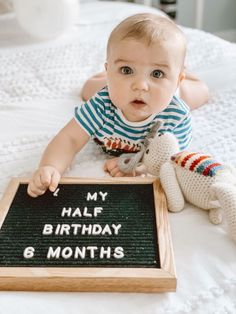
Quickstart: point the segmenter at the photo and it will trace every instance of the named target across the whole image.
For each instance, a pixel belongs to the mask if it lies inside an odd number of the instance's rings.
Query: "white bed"
[[[0,16],[0,197],[12,176],[29,176],[36,167],[42,152],[49,140],[72,117],[74,105],[81,103],[79,92],[83,83],[91,74],[102,69],[105,58],[105,49],[107,37],[112,28],[123,18],[137,12],[155,10],[141,6],[122,3],[102,2],[81,3],[80,20],[70,33],[54,41],[38,43],[18,29],[13,13]],[[0,292],[0,314],[23,313],[79,314],[100,313],[170,314],[181,313],[236,313],[236,245],[227,235],[225,225],[214,226],[209,222],[207,213],[187,204],[181,213],[169,215],[170,219],[178,281],[176,293],[149,294],[85,293]],[[197,30],[184,28],[189,44],[187,63],[190,68],[207,82],[210,88],[211,98],[208,104],[193,112],[193,121],[194,125],[192,149],[211,153],[221,161],[236,165],[236,45]],[[105,157],[92,142],[77,157],[67,175],[78,176],[106,176],[102,169]]]

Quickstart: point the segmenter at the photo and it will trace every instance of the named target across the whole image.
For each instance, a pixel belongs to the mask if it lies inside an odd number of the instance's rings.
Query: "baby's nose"
[[[132,84],[132,89],[135,90],[148,91],[149,87],[148,85],[148,81],[144,78],[140,77],[142,78],[139,78],[135,79],[133,83]]]

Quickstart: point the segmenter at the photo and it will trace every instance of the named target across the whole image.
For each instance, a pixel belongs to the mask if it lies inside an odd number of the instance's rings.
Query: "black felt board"
[[[59,184],[58,197],[48,191],[44,195],[34,199],[27,195],[27,184],[20,184],[0,231],[0,266],[5,266],[58,267],[105,267],[139,267],[160,268],[158,245],[153,188],[153,184]],[[43,235],[42,231],[45,224],[51,224],[55,228],[57,224],[98,224],[102,226],[116,224],[121,224],[118,235],[83,235],[79,234],[61,235]],[[71,257],[67,259],[61,257],[57,258],[47,259],[48,248],[69,247],[74,251],[76,247],[98,246],[98,250],[95,250],[95,257],[91,258],[88,253],[84,259]],[[104,210],[96,217],[91,218],[85,217],[61,217],[62,207],[72,207],[72,212],[78,206],[81,210],[86,206],[91,213],[95,206],[101,206]],[[111,247],[111,253],[115,247],[122,247],[124,251],[124,257],[119,259],[114,258],[112,254],[109,259],[99,257],[99,247]],[[92,194],[99,191],[108,193],[105,202],[99,198],[95,201],[86,201],[88,191]],[[35,251],[33,258],[27,259],[22,256],[26,247],[34,247]]]

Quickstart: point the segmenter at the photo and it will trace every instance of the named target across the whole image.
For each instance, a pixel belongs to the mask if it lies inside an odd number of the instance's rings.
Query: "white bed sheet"
[[[88,76],[102,69],[105,58],[105,49],[107,37],[114,25],[128,15],[138,12],[156,10],[130,4],[106,2],[82,3],[80,20],[70,33],[54,41],[38,43],[19,30],[13,14],[8,14],[0,17],[0,193],[1,197],[11,176],[27,176],[32,174],[47,143],[52,137],[72,116],[74,106],[80,102],[79,90]],[[69,313],[74,314],[105,313],[165,314],[184,313],[236,313],[236,244],[231,241],[227,235],[225,225],[213,226],[209,221],[205,212],[187,204],[181,213],[169,215],[170,219],[178,281],[176,293],[149,294],[103,293],[78,293],[0,292],[0,314],[16,313],[40,313],[49,312],[53,314]],[[183,28],[189,41],[187,65],[208,82],[211,93],[211,98],[208,104],[193,112],[194,137],[192,145],[193,149],[211,153],[221,161],[236,165],[236,51],[236,45],[197,30]],[[106,158],[93,143],[89,143],[77,157],[66,175],[79,176],[106,176],[102,169],[103,162]]]

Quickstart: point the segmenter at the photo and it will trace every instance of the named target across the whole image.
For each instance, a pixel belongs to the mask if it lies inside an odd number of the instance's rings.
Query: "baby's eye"
[[[120,72],[125,75],[128,75],[133,73],[132,69],[131,68],[127,66],[124,66],[120,68]]]
[[[150,74],[155,78],[160,78],[165,74],[160,70],[155,70]]]

